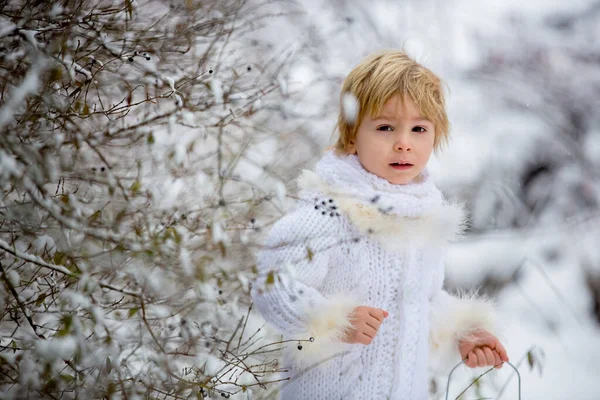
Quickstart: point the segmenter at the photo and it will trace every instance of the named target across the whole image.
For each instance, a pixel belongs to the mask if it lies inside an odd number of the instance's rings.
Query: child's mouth
[[[391,163],[390,166],[395,169],[398,170],[405,170],[411,168],[413,165],[409,163]]]

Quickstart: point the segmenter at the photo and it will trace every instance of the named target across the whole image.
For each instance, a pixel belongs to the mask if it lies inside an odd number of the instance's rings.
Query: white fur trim
[[[434,369],[446,372],[461,360],[459,349],[459,340],[467,338],[469,333],[478,329],[484,329],[496,335],[496,314],[494,301],[485,295],[478,296],[475,292],[470,293],[460,292],[454,296],[441,289],[439,294],[432,299],[430,311],[430,333],[429,337],[430,355],[430,366]]]
[[[301,192],[314,191],[323,193],[334,199],[341,211],[345,213],[362,234],[378,240],[382,246],[391,251],[402,247],[408,237],[415,239],[424,239],[433,245],[440,243],[457,239],[463,233],[465,226],[465,214],[464,207],[459,204],[444,203],[427,214],[417,218],[400,217],[395,215],[384,214],[375,206],[358,202],[327,184],[315,173],[309,170],[303,170],[298,179],[298,184]]]
[[[337,355],[349,351],[352,344],[348,344],[341,341],[352,327],[352,311],[360,305],[348,295],[339,294],[330,297],[309,312],[309,318],[306,332],[295,336],[291,339],[299,340],[303,350],[298,350],[296,342],[291,346],[286,346],[286,358],[297,368],[310,368],[327,361]]]

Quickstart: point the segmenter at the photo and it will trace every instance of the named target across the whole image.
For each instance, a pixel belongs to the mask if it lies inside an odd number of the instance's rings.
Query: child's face
[[[386,102],[379,116],[372,118],[367,112],[358,128],[356,139],[350,144],[349,152],[357,155],[364,168],[370,172],[394,184],[404,184],[408,183],[418,176],[425,167],[430,157],[433,147],[435,135],[434,124],[420,115],[419,111],[410,97],[406,95],[404,103],[400,95],[395,95]]]

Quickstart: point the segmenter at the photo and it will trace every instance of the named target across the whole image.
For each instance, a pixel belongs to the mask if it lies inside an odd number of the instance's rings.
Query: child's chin
[[[389,183],[397,185],[401,185],[410,183],[410,180],[388,180]]]
[[[407,184],[413,182],[415,176],[410,175],[412,176],[400,177],[395,177],[387,179],[389,183],[398,185]]]

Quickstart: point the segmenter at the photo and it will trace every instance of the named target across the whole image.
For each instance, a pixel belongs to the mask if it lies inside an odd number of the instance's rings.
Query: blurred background
[[[255,278],[254,256],[271,224],[296,202],[296,177],[302,168],[311,168],[333,141],[342,79],[364,56],[384,48],[402,49],[440,76],[447,84],[447,104],[452,127],[450,145],[429,162],[437,185],[449,198],[466,203],[470,222],[465,238],[452,246],[447,261],[446,288],[478,289],[496,299],[502,316],[502,341],[521,374],[523,399],[600,399],[600,191],[600,1],[384,0],[280,1],[7,1],[0,5],[1,74],[0,136],[0,259],[2,263],[0,381],[7,398],[74,396],[89,398],[273,398],[277,392],[267,383],[283,377],[277,363],[278,337],[250,307],[248,282]],[[517,378],[508,367],[486,375],[461,398],[517,398]],[[483,372],[464,369],[456,371],[451,392],[456,395]],[[443,398],[447,375],[432,379],[432,399]]]

